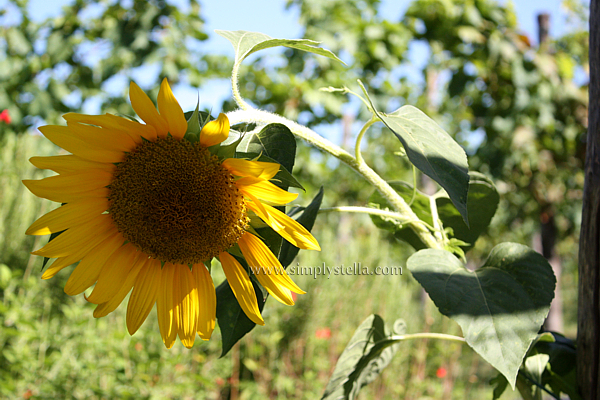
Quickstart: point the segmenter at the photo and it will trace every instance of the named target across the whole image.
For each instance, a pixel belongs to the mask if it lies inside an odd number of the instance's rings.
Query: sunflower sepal
[[[204,260],[203,263],[204,265],[207,269],[210,275],[212,272],[212,261],[214,258],[214,257],[208,260]]]
[[[200,133],[203,127],[212,119],[210,114],[207,112],[199,110],[199,104],[197,104],[195,111],[189,111],[184,113],[184,116],[187,122],[188,126],[184,139],[192,143],[197,143],[200,137]]]
[[[195,109],[190,117],[186,118],[187,122],[187,130],[183,138],[193,143],[198,142],[202,126],[200,119],[199,108],[199,101],[198,101]]]
[[[236,244],[226,251],[228,252],[228,253],[238,258],[242,258],[243,260],[243,254],[242,256],[241,250],[237,244]]]
[[[235,158],[236,150],[240,143],[243,139],[243,134],[239,134],[241,135],[234,141],[230,143],[226,144],[222,143],[214,146],[209,147],[210,154],[216,155],[220,160],[224,160],[228,158]],[[232,132],[230,129],[230,133]]]

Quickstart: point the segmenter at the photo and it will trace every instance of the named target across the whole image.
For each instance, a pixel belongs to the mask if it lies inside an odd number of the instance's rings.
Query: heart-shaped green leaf
[[[215,30],[216,33],[230,41],[235,50],[235,63],[238,64],[251,54],[260,50],[273,47],[281,46],[298,49],[304,51],[324,56],[343,63],[337,56],[330,51],[316,46],[319,42],[306,39],[276,39],[262,33],[245,31],[235,31]]]
[[[462,262],[449,252],[435,249],[425,249],[414,254],[407,260],[407,266],[417,280],[426,290],[442,314],[452,318],[461,326],[466,341],[474,350],[506,377],[514,390],[518,370],[530,345],[535,338],[547,314],[554,295],[556,280],[552,269],[546,259],[526,246],[514,243],[502,243],[494,248],[483,266],[473,272],[467,270]]]

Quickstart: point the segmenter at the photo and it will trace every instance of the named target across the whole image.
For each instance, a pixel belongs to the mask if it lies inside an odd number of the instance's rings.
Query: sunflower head
[[[187,120],[165,79],[159,91],[157,109],[145,93],[133,82],[129,89],[133,108],[144,124],[108,114],[100,116],[65,114],[66,126],[46,126],[39,129],[45,136],[71,154],[49,157],[35,157],[30,160],[36,167],[54,170],[58,175],[37,181],[25,180],[25,184],[35,195],[65,204],[34,222],[26,233],[36,235],[63,232],[34,254],[56,259],[42,276],[47,280],[69,265],[78,262],[65,287],[67,294],[76,295],[94,286],[87,300],[98,305],[93,316],[100,317],[113,311],[131,291],[127,314],[127,325],[131,335],[139,328],[156,303],[161,335],[166,346],[170,348],[178,335],[185,346],[192,347],[196,333],[203,339],[209,338],[215,325],[216,299],[214,285],[205,264],[217,257],[241,308],[254,323],[264,324],[248,271],[234,255],[241,255],[254,272],[254,277],[273,297],[286,304],[293,304],[291,293],[304,293],[287,275],[278,260],[251,227],[251,214],[298,248],[320,250],[318,243],[304,227],[271,205],[285,205],[297,197],[271,183],[281,167],[277,163],[235,158],[224,158],[221,143],[228,138],[230,127],[226,116],[221,114],[214,120],[199,124],[197,111]]]

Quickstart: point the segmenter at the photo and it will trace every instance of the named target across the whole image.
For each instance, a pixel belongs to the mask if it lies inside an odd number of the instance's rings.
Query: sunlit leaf
[[[338,57],[329,50],[318,47],[319,42],[306,39],[276,39],[262,33],[243,31],[235,31],[215,30],[216,33],[230,41],[234,48],[236,54],[234,63],[238,64],[251,54],[257,51],[273,47],[282,46],[296,49],[324,56],[343,63]]]

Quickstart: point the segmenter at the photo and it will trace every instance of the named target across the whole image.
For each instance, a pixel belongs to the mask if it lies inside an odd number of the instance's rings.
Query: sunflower
[[[172,348],[177,336],[186,347],[192,347],[197,333],[204,341],[209,339],[215,326],[216,302],[215,288],[207,266],[214,257],[218,259],[232,290],[245,314],[256,324],[264,325],[252,284],[247,272],[232,254],[243,256],[261,285],[277,300],[288,305],[293,305],[292,293],[304,293],[288,276],[275,256],[251,228],[257,217],[292,244],[303,249],[321,250],[315,238],[300,224],[272,206],[286,204],[298,197],[270,183],[280,169],[280,164],[232,158],[220,158],[215,152],[229,135],[229,121],[224,114],[200,127],[195,117],[187,121],[165,78],[161,85],[157,100],[158,110],[148,96],[133,81],[129,87],[132,107],[145,124],[109,114],[95,116],[70,113],[65,115],[67,126],[44,126],[39,129],[48,139],[72,154],[47,157],[34,157],[30,160],[37,168],[54,170],[58,175],[38,180],[22,181],[34,195],[64,204],[35,221],[26,233],[32,235],[61,234],[32,254],[55,259],[43,274],[42,279],[49,279],[66,267],[79,261],[66,283],[65,292],[70,295],[78,295],[95,285],[87,300],[97,305],[93,316],[102,317],[115,310],[130,292],[126,321],[129,334],[135,333],[156,304],[160,332],[166,348]]]

